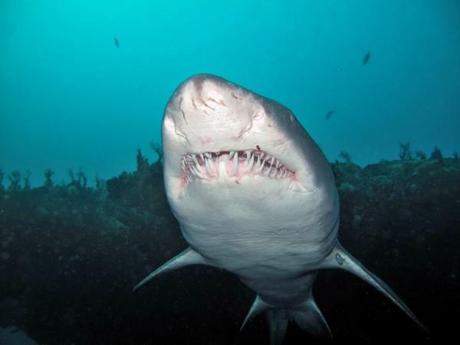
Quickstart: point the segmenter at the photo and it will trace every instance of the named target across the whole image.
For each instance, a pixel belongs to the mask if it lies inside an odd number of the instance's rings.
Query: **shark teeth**
[[[255,161],[254,155],[251,155],[249,161],[248,165],[248,169],[249,171],[252,170],[252,169],[254,165],[254,159]]]
[[[231,176],[233,176],[237,175],[238,171],[239,162],[238,153],[239,152],[236,152],[233,157],[233,164]]]
[[[205,158],[204,160],[206,169],[206,173],[210,176],[214,177],[213,167],[210,162],[210,159]]]
[[[210,180],[219,176],[219,164],[225,164],[228,176],[239,178],[244,175],[258,175],[273,179],[282,179],[295,176],[294,171],[288,168],[275,157],[258,149],[258,150],[225,151],[211,152],[189,153],[183,156],[181,163],[182,170],[184,171],[186,180],[191,181],[195,179]]]

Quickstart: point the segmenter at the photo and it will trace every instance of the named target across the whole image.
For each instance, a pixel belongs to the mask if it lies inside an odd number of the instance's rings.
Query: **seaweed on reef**
[[[415,153],[415,157],[420,160],[426,160],[427,158],[427,156],[425,152],[421,150],[417,150]]]
[[[135,172],[122,174],[107,181],[97,178],[95,187],[89,187],[81,175],[67,183],[56,185],[52,179],[54,172],[50,169],[45,171],[44,185],[27,190],[10,187],[5,198],[0,198],[0,315],[0,326],[13,323],[44,344],[60,344],[67,343],[84,344],[93,343],[90,329],[96,328],[97,343],[104,343],[104,329],[108,317],[121,321],[114,310],[123,311],[120,315],[126,315],[132,307],[127,301],[132,299],[131,288],[137,279],[156,262],[164,260],[183,246],[175,221],[168,208],[163,187],[161,167],[158,162],[152,164],[138,151],[138,168]],[[4,310],[4,299],[14,300],[15,310],[27,310],[19,316],[14,310]],[[83,325],[88,325],[83,332],[77,330]],[[108,342],[116,343],[119,334]],[[20,178],[14,177],[14,181],[21,182]],[[57,328],[58,332],[45,331]]]
[[[133,173],[124,172],[117,177],[110,179],[106,182],[108,192],[110,197],[123,205],[128,205],[143,210],[150,211],[160,204],[166,202],[162,176],[162,171],[161,166],[158,161],[152,164],[150,164],[147,158],[143,155],[141,150],[138,150],[136,157],[136,169]]]
[[[86,188],[87,186],[87,180],[88,182],[86,175],[82,169],[80,168],[76,174],[74,173],[73,169],[68,169],[68,173],[70,180],[70,185],[74,186],[78,188]]]
[[[340,159],[345,163],[350,163],[352,162],[352,158],[350,154],[349,153],[345,151],[341,151],[339,154],[339,159]]]
[[[79,169],[78,173],[77,174],[77,181],[79,186],[83,188],[86,188],[87,186],[87,179],[86,175],[82,169]]]
[[[52,188],[54,186],[54,182],[53,182],[52,178],[54,174],[54,172],[53,170],[48,168],[44,172],[44,178],[45,176],[44,184],[43,186],[48,189]]]
[[[8,191],[13,193],[21,190],[21,175],[20,171],[16,170],[13,170],[8,176],[8,177],[9,182]]]
[[[410,160],[414,157],[412,157],[412,152],[410,146],[410,142],[408,141],[404,143],[400,143],[399,150],[399,156],[400,160]]]
[[[161,163],[162,165],[163,161],[163,150],[162,146],[159,143],[152,141],[151,140],[150,145],[151,149],[156,153],[157,157],[157,161]]]
[[[439,163],[443,163],[444,162],[444,158],[440,149],[439,149],[436,145],[431,154],[430,159],[438,161]]]
[[[3,170],[0,169],[0,192],[3,192],[4,190],[3,181],[4,177],[4,173]]]
[[[30,190],[31,189],[30,180],[31,172],[30,170],[26,170],[24,175],[23,178],[23,183],[24,187],[22,187],[26,190]]]

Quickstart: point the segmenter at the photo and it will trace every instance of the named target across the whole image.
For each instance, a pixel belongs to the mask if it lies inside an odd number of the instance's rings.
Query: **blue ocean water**
[[[0,167],[7,173],[15,169],[32,171],[32,184],[41,184],[43,170],[53,168],[57,181],[68,178],[67,169],[84,169],[91,179],[95,176],[106,178],[134,168],[136,148],[140,148],[153,159],[154,154],[149,148],[149,141],[160,142],[160,125],[164,107],[175,87],[188,76],[203,72],[216,74],[278,101],[291,108],[332,162],[343,149],[350,153],[354,161],[363,164],[397,157],[400,142],[410,141],[412,148],[430,152],[436,144],[448,156],[460,148],[460,2],[451,0],[389,1],[300,1],[178,1],[116,0],[107,1],[1,0],[0,5]],[[365,65],[362,60],[368,52],[369,60]]]

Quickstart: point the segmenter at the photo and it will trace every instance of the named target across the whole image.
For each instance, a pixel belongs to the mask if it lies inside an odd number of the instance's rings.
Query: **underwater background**
[[[213,73],[280,102],[290,108],[326,154],[334,171],[341,200],[341,227],[339,237],[346,248],[389,284],[404,299],[430,331],[425,334],[385,298],[359,280],[341,272],[320,272],[314,293],[338,343],[348,341],[372,343],[400,340],[429,343],[455,336],[460,306],[460,122],[460,2],[455,0],[319,1],[176,1],[0,0],[0,345],[21,344],[269,344],[265,318],[259,317],[240,333],[239,328],[255,295],[229,273],[205,267],[193,267],[168,274],[135,294],[130,290],[143,276],[187,246],[165,199],[161,166],[161,121],[166,103],[178,84],[195,73]],[[315,343],[319,341],[291,325],[284,344]]]

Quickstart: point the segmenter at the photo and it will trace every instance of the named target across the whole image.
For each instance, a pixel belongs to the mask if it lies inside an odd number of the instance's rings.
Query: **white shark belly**
[[[193,249],[204,257],[210,265],[224,269],[237,275],[247,286],[253,290],[266,302],[275,305],[294,305],[302,302],[307,298],[313,282],[311,278],[313,272],[317,266],[332,250],[335,245],[338,226],[338,217],[333,224],[324,229],[319,226],[309,228],[305,227],[291,228],[274,228],[267,224],[263,224],[259,229],[245,228],[243,224],[237,225],[233,222],[229,221],[217,224],[203,226],[195,225],[181,225],[182,234]]]

